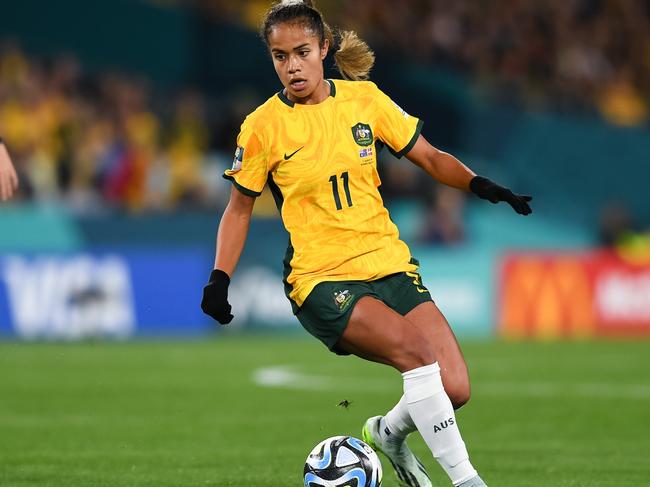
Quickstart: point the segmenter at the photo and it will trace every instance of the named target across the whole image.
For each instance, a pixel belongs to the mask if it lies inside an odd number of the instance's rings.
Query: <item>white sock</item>
[[[432,364],[414,369],[403,373],[404,385],[404,392],[410,416],[435,458],[445,471],[455,486],[477,476],[477,472],[470,463],[468,453],[457,426],[453,406],[444,389],[440,373],[440,368],[437,362]]]
[[[392,443],[401,444],[408,435],[417,429],[409,413],[405,396],[403,394],[400,401],[388,412],[382,418],[380,422],[380,435],[386,440]]]

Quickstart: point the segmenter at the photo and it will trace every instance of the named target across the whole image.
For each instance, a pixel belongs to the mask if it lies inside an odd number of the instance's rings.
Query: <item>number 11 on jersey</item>
[[[337,211],[342,209],[342,205],[338,189],[338,179],[336,175],[332,175],[329,179],[332,185],[333,196],[336,206]],[[343,186],[345,194],[348,207],[350,207],[353,205],[350,193],[349,184],[349,175],[347,171],[342,173],[340,177],[343,182]]]

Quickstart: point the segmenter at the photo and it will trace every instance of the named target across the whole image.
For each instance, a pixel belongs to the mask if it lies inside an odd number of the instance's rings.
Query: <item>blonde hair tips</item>
[[[334,53],[334,57],[337,68],[344,79],[353,80],[364,80],[368,79],[370,71],[374,65],[375,57],[374,53],[364,41],[353,31],[340,31],[338,34],[339,39],[338,48]]]

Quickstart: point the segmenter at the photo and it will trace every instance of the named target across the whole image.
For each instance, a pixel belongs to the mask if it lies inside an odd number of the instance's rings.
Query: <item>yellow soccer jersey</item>
[[[285,289],[296,310],[318,283],[325,281],[359,280],[370,281],[398,272],[417,270],[407,245],[399,239],[398,229],[391,221],[378,190],[380,180],[377,171],[377,144],[384,143],[399,157],[410,151],[418,138],[423,122],[406,113],[371,82],[330,80],[330,96],[323,102],[313,105],[294,104],[281,92],[269,99],[245,119],[238,137],[233,167],[225,172],[224,177],[231,180],[240,191],[251,196],[259,196],[267,181],[280,210],[283,222],[291,238],[285,261]]]

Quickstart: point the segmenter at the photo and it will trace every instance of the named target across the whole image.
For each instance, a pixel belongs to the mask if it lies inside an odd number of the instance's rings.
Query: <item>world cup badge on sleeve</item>
[[[395,106],[400,112],[404,117],[408,119],[410,115],[398,105],[398,104],[391,100]]]
[[[241,169],[242,165],[243,158],[244,148],[240,146],[239,145],[236,149],[231,170],[234,171],[238,171]]]

